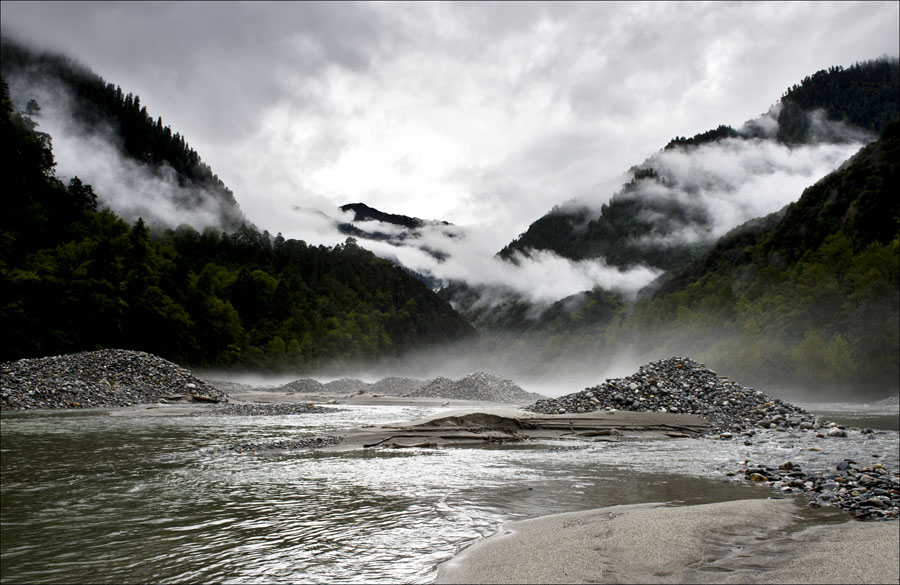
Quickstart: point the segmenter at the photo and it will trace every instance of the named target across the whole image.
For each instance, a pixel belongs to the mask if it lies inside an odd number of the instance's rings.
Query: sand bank
[[[506,523],[498,534],[475,544],[439,567],[437,582],[446,583],[900,583],[900,523],[852,521],[804,528],[799,521],[800,506],[793,500],[748,500],[683,507],[664,507],[660,505],[620,506]]]
[[[601,411],[568,415],[545,415],[522,411],[508,406],[491,408],[472,408],[446,411],[418,420],[367,427],[344,431],[344,442],[328,449],[341,451],[363,448],[395,448],[457,446],[491,443],[514,443],[535,439],[594,441],[614,441],[643,439],[684,438],[698,435],[708,427],[707,423],[697,416],[666,413],[632,412],[609,412]]]

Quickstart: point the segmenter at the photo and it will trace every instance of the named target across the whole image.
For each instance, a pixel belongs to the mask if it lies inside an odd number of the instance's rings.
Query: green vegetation
[[[673,355],[688,355],[746,383],[765,388],[785,387],[810,390],[820,398],[881,397],[900,388],[900,198],[900,121],[887,125],[880,139],[861,150],[847,164],[804,191],[799,200],[778,213],[746,223],[720,239],[717,244],[686,267],[663,276],[652,292],[632,304],[597,290],[561,301],[525,326],[514,324],[537,311],[520,300],[489,308],[479,307],[457,289],[451,298],[483,331],[484,344],[510,356],[532,352],[520,363],[553,364],[580,363],[624,354],[643,361]],[[568,306],[563,318],[558,309]]]
[[[900,105],[898,101],[898,88],[900,84],[900,64],[897,59],[882,59],[858,63],[846,69],[836,66],[807,77],[787,90],[781,100],[782,107],[778,119],[779,125],[778,140],[790,144],[808,142],[814,138],[808,112],[823,109],[828,120],[839,121],[879,134],[885,126],[900,115]]]
[[[358,247],[352,239],[335,248],[316,247],[244,226],[229,234],[209,227],[202,234],[187,225],[174,230],[154,231],[139,220],[130,225],[108,210],[98,210],[96,193],[76,177],[65,186],[55,175],[50,137],[38,131],[31,116],[39,106],[34,102],[23,112],[16,114],[4,81],[0,116],[3,150],[4,209],[0,217],[0,361],[109,347],[145,350],[186,365],[305,369],[329,362],[362,359],[389,359],[408,351],[472,336],[474,331],[452,308],[406,272]]]
[[[729,125],[719,125],[716,129],[697,134],[691,138],[677,137],[671,140],[663,150],[668,150],[676,148],[680,146],[695,146],[706,143],[713,142],[727,138],[739,138],[744,136]]]
[[[691,204],[690,197],[669,199],[647,196],[663,187],[679,187],[671,178],[661,176],[651,166],[651,160],[631,169],[632,179],[598,211],[574,204],[555,208],[537,220],[498,253],[501,258],[514,261],[517,253],[527,254],[529,250],[549,250],[573,260],[602,257],[611,265],[624,268],[638,264],[645,264],[666,270],[673,270],[684,266],[710,247],[713,242],[703,241],[692,244],[673,242],[658,245],[646,241],[663,239],[687,225],[702,229],[709,224],[705,210]],[[856,64],[849,68],[834,67],[819,72],[787,90],[780,103],[778,140],[788,145],[815,141],[838,142],[846,140],[839,130],[815,129],[809,113],[822,109],[826,120],[846,123],[857,132],[880,133],[888,122],[900,116],[900,63],[895,59],[882,59]],[[727,139],[761,139],[760,130],[751,122],[739,131],[725,125],[689,138],[676,137],[663,150],[689,149]]]
[[[50,53],[38,54],[8,39],[4,39],[0,48],[3,78],[8,79],[14,76],[30,84],[52,80],[55,87],[60,88],[71,98],[70,107],[72,122],[92,131],[107,129],[115,135],[123,153],[161,174],[174,171],[185,196],[195,196],[193,200],[175,202],[181,207],[188,209],[199,204],[202,197],[212,196],[220,203],[218,223],[228,231],[236,230],[246,222],[233,194],[186,142],[185,137],[175,132],[158,117],[154,120],[142,105],[138,96],[124,93],[121,87],[106,82],[98,75],[65,57]]]
[[[632,169],[634,176],[611,200],[609,204],[602,204],[599,217],[592,217],[592,211],[586,207],[556,208],[530,225],[528,230],[497,253],[502,258],[515,262],[515,252],[526,253],[530,249],[549,249],[562,256],[576,260],[602,257],[611,266],[626,268],[643,264],[666,270],[681,266],[698,255],[707,245],[702,243],[654,245],[644,242],[643,238],[667,238],[686,225],[705,225],[708,219],[706,210],[699,206],[671,199],[642,197],[641,190],[652,183],[666,185],[666,180],[649,167],[636,167]]]
[[[814,384],[833,391],[897,388],[900,383],[900,205],[900,121],[887,125],[880,140],[864,148],[845,166],[804,191],[800,199],[779,213],[726,236],[706,255],[665,282],[651,299],[637,304],[634,315],[622,323],[637,343],[639,331],[651,326],[664,345],[685,347],[686,340],[723,367],[764,384],[779,380],[799,384]]]

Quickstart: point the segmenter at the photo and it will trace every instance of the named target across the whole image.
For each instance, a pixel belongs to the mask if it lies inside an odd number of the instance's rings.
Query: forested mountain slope
[[[185,137],[164,124],[161,117],[152,118],[138,96],[124,92],[121,87],[107,82],[86,67],[62,55],[35,52],[8,38],[3,38],[0,44],[0,73],[7,82],[23,89],[31,100],[39,92],[53,96],[66,110],[66,128],[87,137],[93,136],[115,145],[125,157],[132,159],[162,182],[168,182],[174,174],[174,185],[167,192],[174,209],[182,211],[209,210],[208,224],[231,232],[245,224],[246,220],[232,193],[211,169],[187,143]],[[113,194],[100,192],[101,204]]]
[[[498,362],[534,375],[620,360],[638,363],[671,355],[690,355],[724,374],[751,384],[807,399],[853,400],[895,395],[900,387],[900,202],[900,121],[887,125],[881,138],[863,148],[842,166],[803,191],[799,199],[778,212],[752,220],[732,230],[688,266],[664,275],[642,294],[642,299],[631,303],[599,288],[562,300],[542,311],[511,295],[488,305],[479,304],[479,291],[466,288],[444,291],[480,329],[484,351],[496,352]]]
[[[856,253],[872,244],[887,245],[898,236],[898,217],[900,202],[896,194],[900,183],[897,176],[900,153],[898,149],[898,124],[895,120],[885,128],[882,138],[864,148],[836,171],[805,190],[798,201],[767,217],[754,220],[733,230],[696,261],[682,269],[663,275],[652,294],[656,298],[684,289],[687,285],[717,271],[736,277],[739,270],[752,266],[755,273],[764,268],[782,269],[795,264],[838,234],[846,238]]]
[[[130,225],[108,210],[98,210],[98,193],[74,176],[66,186],[56,177],[50,138],[26,112],[16,112],[4,81],[0,125],[2,133],[3,211],[0,215],[0,361],[109,347],[143,350],[189,365],[304,369],[347,360],[387,360],[415,349],[470,337],[475,332],[452,308],[416,279],[349,241],[333,248],[308,246],[305,242],[269,236],[245,224],[230,234],[210,227],[201,233],[188,225],[174,229],[152,228],[139,220]],[[154,127],[144,125],[145,132],[155,133]]]
[[[900,204],[900,122],[894,121],[887,126],[880,140],[867,146],[838,170],[804,191],[800,199],[779,213],[733,231],[696,262],[666,278],[651,299],[638,303],[632,316],[621,323],[633,343],[647,348],[641,339],[644,331],[653,330],[657,345],[706,348],[706,353],[733,370],[761,379],[792,378],[795,383],[818,384],[838,392],[855,389],[875,392],[896,389],[900,383]]]
[[[850,141],[867,142],[877,137],[886,123],[900,115],[900,69],[897,59],[862,62],[846,69],[838,67],[819,72],[788,89],[777,105],[768,113],[736,130],[726,125],[690,138],[678,137],[657,154],[630,170],[632,179],[599,210],[577,201],[556,207],[498,253],[501,257],[515,261],[516,253],[527,254],[529,250],[550,250],[573,260],[602,257],[611,265],[622,267],[644,264],[666,270],[680,267],[698,256],[726,231],[715,210],[724,204],[739,210],[766,195],[764,183],[759,194],[745,188],[753,182],[763,183],[792,153],[776,146],[823,145]],[[734,165],[743,166],[737,174]]]

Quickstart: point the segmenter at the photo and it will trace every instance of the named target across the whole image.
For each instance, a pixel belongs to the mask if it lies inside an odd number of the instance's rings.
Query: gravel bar
[[[109,349],[67,355],[21,360],[0,364],[0,410],[61,409],[108,407],[123,407],[167,401],[188,401],[219,404],[227,399],[225,392],[198,378],[185,369],[162,358],[143,352],[128,350]]]

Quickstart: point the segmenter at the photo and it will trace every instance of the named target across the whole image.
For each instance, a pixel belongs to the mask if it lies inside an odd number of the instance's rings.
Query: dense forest
[[[548,250],[575,260],[602,257],[612,266],[627,267],[642,263],[665,270],[676,269],[695,259],[715,241],[714,237],[697,241],[648,245],[646,239],[662,240],[685,226],[693,226],[700,234],[709,223],[706,210],[701,206],[692,204],[693,196],[690,188],[679,186],[677,180],[660,172],[652,158],[631,169],[632,179],[597,212],[589,207],[575,203],[555,208],[531,224],[527,230],[499,252],[500,257],[515,262],[515,254],[528,254],[529,249]],[[679,137],[672,140],[661,152],[692,149],[725,140],[756,140],[771,139],[787,145],[815,142],[841,142],[846,140],[841,128],[878,135],[889,121],[900,115],[900,60],[882,59],[857,64],[848,68],[834,67],[819,72],[788,89],[778,103],[778,128],[776,136],[765,137],[758,122],[751,120],[740,131],[724,125],[689,138]],[[649,196],[665,189],[682,190],[682,196],[669,198]],[[815,123],[819,111],[826,120],[844,123],[840,126]]]
[[[124,154],[152,169],[160,175],[173,171],[182,190],[178,192],[185,200],[173,202],[180,208],[190,209],[204,203],[203,199],[212,197],[217,205],[217,224],[227,231],[233,231],[247,223],[232,193],[202,160],[197,152],[188,145],[183,135],[175,132],[158,117],[154,120],[141,103],[139,96],[123,92],[121,87],[105,81],[90,70],[66,57],[51,53],[37,53],[5,37],[0,45],[0,72],[6,81],[14,77],[27,86],[48,84],[52,87],[61,88],[70,99],[70,123],[88,131],[100,131],[108,129],[114,134]]]
[[[166,230],[137,221],[130,225],[107,209],[99,209],[97,193],[75,176],[66,185],[56,177],[50,136],[40,131],[32,115],[41,107],[33,102],[17,113],[3,81],[1,123],[3,151],[4,206],[0,226],[0,361],[109,347],[145,350],[181,363],[200,366],[302,369],[360,359],[389,359],[411,350],[470,337],[475,331],[452,308],[406,272],[358,247],[352,239],[334,248],[316,247],[259,231],[245,224],[231,233],[208,227],[201,233],[187,226]],[[144,131],[154,136],[158,125],[143,125]],[[134,110],[137,98],[125,98]]]
[[[778,118],[778,140],[788,144],[807,142],[822,138],[817,136],[808,112],[821,110],[828,120],[837,121],[878,133],[900,114],[898,106],[898,89],[900,85],[900,69],[897,59],[881,59],[856,64],[846,69],[839,66],[820,71],[789,88],[781,98],[781,108]]]
[[[488,308],[478,304],[477,291],[465,287],[443,291],[482,330],[483,343],[520,368],[560,367],[625,355],[641,361],[672,355],[688,355],[748,384],[806,390],[820,398],[881,397],[900,388],[900,198],[900,120],[888,124],[879,140],[865,147],[843,166],[804,191],[799,200],[777,213],[738,226],[686,267],[663,275],[634,303],[598,288],[561,300],[542,313],[513,294],[502,304]]]
[[[875,392],[900,387],[900,199],[900,121],[888,123],[880,140],[865,147],[844,166],[804,191],[799,200],[780,212],[736,229],[690,266],[665,278],[651,298],[636,304],[633,314],[619,324],[619,333],[640,349],[650,347],[641,337],[644,331],[653,330],[654,346],[683,348],[709,356],[724,368],[761,383],[785,382],[818,386],[837,395],[850,389]]]

